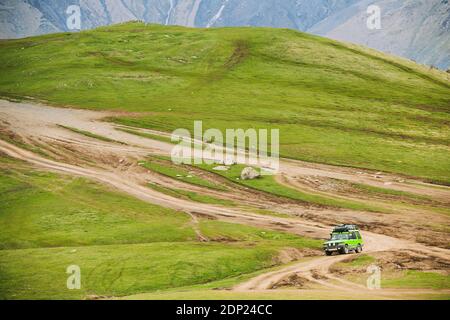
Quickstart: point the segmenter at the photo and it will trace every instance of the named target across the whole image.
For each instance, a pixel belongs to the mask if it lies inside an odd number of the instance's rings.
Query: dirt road
[[[65,108],[56,108],[40,104],[18,103],[0,100],[0,120],[6,122],[13,131],[25,137],[38,137],[77,143],[82,143],[79,136],[56,125],[60,125],[90,132],[117,141],[124,142],[126,146],[102,143],[96,143],[103,148],[129,152],[158,154],[170,156],[173,148],[171,144],[138,136],[117,130],[118,125],[108,122],[100,121],[105,118],[124,115],[116,112],[102,112]],[[378,187],[385,187],[389,182],[389,189],[404,191],[441,199],[449,199],[450,187],[437,187],[412,178],[408,179],[391,174],[376,174],[366,170],[340,167],[302,162],[297,160],[282,159],[280,165],[280,173],[293,177],[301,175],[310,176],[320,176],[360,183]],[[143,133],[147,131],[153,134],[159,134],[168,137],[167,133],[159,133],[155,131],[140,129]],[[92,144],[92,141],[83,142]]]
[[[98,153],[106,152],[116,154],[118,158],[126,156],[140,157],[150,154],[170,155],[173,145],[145,138],[118,130],[115,124],[102,121],[104,117],[117,115],[117,113],[55,108],[42,105],[9,102],[0,100],[0,124],[21,138],[25,142],[46,144],[50,147],[56,143],[64,143],[93,150]],[[0,139],[0,151],[12,157],[26,161],[40,168],[88,178],[98,181],[150,203],[185,212],[191,216],[193,223],[197,223],[196,217],[202,215],[225,221],[262,227],[275,230],[280,230],[308,237],[327,238],[331,226],[312,221],[305,217],[288,218],[251,213],[240,209],[199,203],[173,197],[153,190],[143,185],[137,180],[131,179],[127,172],[106,169],[100,165],[85,166],[48,159]],[[394,175],[384,175],[381,179],[373,176],[370,172],[352,169],[313,164],[290,160],[281,160],[281,173],[292,178],[302,175],[322,176],[381,187],[386,181],[390,182],[389,188],[428,196],[438,200],[450,199],[450,189],[445,187],[435,187],[414,179],[405,180]],[[235,287],[236,291],[269,290],[289,275],[298,274],[310,281],[326,287],[347,290],[368,290],[346,282],[332,275],[329,271],[331,265],[343,259],[347,256],[322,256],[261,275]],[[414,242],[365,231],[365,252],[372,252],[403,249],[419,250],[431,256],[438,256],[445,259],[450,259],[449,250],[426,246]],[[77,134],[60,126],[70,127],[90,132],[122,143],[100,141]],[[208,241],[196,227],[199,240]]]
[[[217,206],[200,204],[172,197],[159,193],[135,183],[125,177],[98,169],[87,169],[46,159],[32,153],[0,140],[0,150],[10,156],[22,160],[29,162],[41,168],[92,179],[114,187],[135,197],[147,202],[186,212],[193,218],[193,224],[197,223],[196,215],[200,214],[224,221],[243,224],[284,231],[304,236],[309,236],[325,238],[329,231],[330,227],[325,225],[321,226],[316,223],[298,219],[281,218],[254,214]],[[317,279],[315,276],[319,271],[322,278],[335,279],[327,270],[331,265],[343,259],[347,256],[334,256],[330,257],[319,257],[307,262],[303,262],[275,271],[264,274],[238,286],[233,289],[238,291],[259,290],[267,290],[287,276],[293,273],[300,274],[308,280],[332,288],[347,289],[355,290],[354,286],[330,284],[329,282]],[[431,254],[449,256],[445,249],[429,248],[398,239],[364,231],[363,235],[366,242],[365,251],[370,252],[410,248],[421,249]],[[202,235],[198,229],[194,228],[200,241],[207,241],[208,239]]]

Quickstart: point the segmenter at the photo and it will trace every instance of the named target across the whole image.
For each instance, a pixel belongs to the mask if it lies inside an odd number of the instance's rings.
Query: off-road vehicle
[[[323,247],[326,255],[332,255],[334,251],[340,254],[347,254],[351,251],[354,251],[356,253],[360,253],[363,249],[363,240],[357,226],[355,225],[344,224],[335,227],[330,235],[330,239],[324,243]]]

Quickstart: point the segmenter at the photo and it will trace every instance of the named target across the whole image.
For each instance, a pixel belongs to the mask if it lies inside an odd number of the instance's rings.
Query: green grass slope
[[[275,259],[278,251],[284,248],[320,248],[321,241],[240,225],[200,219],[198,229],[211,240],[206,243],[198,241],[189,215],[140,201],[88,180],[36,170],[21,162],[0,156],[0,299],[83,299],[89,295],[108,296],[122,296],[203,284],[244,276],[273,266],[280,262]],[[81,270],[81,290],[69,290],[66,286],[66,268],[77,264]],[[232,285],[238,279],[227,282]]]
[[[450,90],[448,75],[370,50],[290,30],[259,28],[196,29],[128,23],[79,33],[67,33],[0,42],[0,95],[13,98],[29,96],[57,105],[69,105],[83,108],[121,110],[146,113],[141,116],[125,117],[114,120],[120,123],[167,131],[177,128],[191,128],[194,120],[204,120],[204,128],[280,128],[282,156],[311,161],[384,170],[415,176],[442,183],[450,184],[449,128]]]

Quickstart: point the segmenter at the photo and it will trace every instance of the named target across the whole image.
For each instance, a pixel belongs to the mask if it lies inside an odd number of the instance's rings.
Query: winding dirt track
[[[320,226],[316,223],[312,223],[298,219],[281,218],[241,212],[237,210],[216,206],[196,203],[168,196],[145,187],[131,181],[114,173],[103,171],[99,169],[87,169],[46,159],[32,153],[0,140],[0,150],[10,156],[33,164],[41,168],[73,175],[84,177],[102,182],[142,200],[150,203],[186,212],[193,218],[194,224],[196,220],[195,214],[200,214],[210,216],[220,220],[278,230],[282,230],[301,235],[306,235],[325,238],[329,230],[329,226]],[[332,264],[341,260],[347,256],[333,256],[331,257],[320,257],[310,261],[293,265],[278,271],[274,271],[255,278],[234,288],[239,291],[269,289],[274,284],[291,273],[306,272],[306,277],[312,281],[319,282],[311,276],[311,271],[320,269],[324,275],[330,277],[328,269]],[[370,252],[406,248],[418,248],[416,244],[382,235],[366,232],[362,233],[366,242],[365,249]],[[197,229],[195,230],[200,241],[208,241]],[[435,248],[435,255],[440,253],[444,250]]]
[[[0,101],[0,118],[10,129],[24,137],[29,137],[48,140],[71,142],[95,148],[99,150],[137,155],[156,154],[170,155],[172,145],[119,131],[114,124],[101,121],[101,119],[114,114],[71,109],[62,109],[39,105]],[[50,160],[4,141],[0,140],[0,151],[12,157],[23,160],[45,169],[88,178],[101,182],[150,203],[185,212],[191,216],[195,225],[197,215],[206,215],[220,220],[285,231],[300,235],[321,238],[327,238],[330,226],[299,218],[285,218],[248,213],[238,209],[198,203],[176,198],[157,192],[130,179],[125,173],[94,167],[86,167]],[[291,265],[281,269],[263,274],[235,287],[236,291],[267,290],[287,276],[294,273],[299,274],[311,281],[330,288],[346,290],[368,290],[334,277],[328,270],[331,265],[347,257],[345,256],[323,256]],[[362,175],[354,169],[308,164],[299,161],[283,160],[281,164],[281,173],[292,177],[300,175],[317,175],[380,186],[384,181],[393,181],[389,188],[426,195],[438,199],[448,199],[450,194],[448,188],[439,188],[417,181],[412,184],[408,182],[394,182],[394,175],[385,175],[382,180],[368,175]],[[412,242],[369,232],[362,232],[366,242],[365,251],[371,252],[401,249],[410,249],[419,250],[429,255],[433,255],[449,259],[450,255],[448,250],[432,247],[428,247]],[[62,125],[88,131],[127,144],[122,145],[85,138],[57,126]],[[208,240],[196,229],[199,240],[206,241]],[[314,273],[318,273],[323,277],[317,277]]]
[[[7,122],[14,132],[18,132],[23,136],[27,136],[82,143],[90,145],[96,144],[100,147],[112,150],[130,152],[137,154],[151,154],[171,155],[173,145],[167,143],[130,134],[116,129],[124,126],[102,121],[103,118],[124,115],[117,112],[101,112],[76,109],[52,107],[40,104],[18,103],[0,100],[0,120]],[[385,183],[389,183],[389,189],[409,192],[427,196],[438,199],[449,199],[450,193],[450,187],[437,187],[412,178],[408,179],[391,174],[384,173],[380,176],[370,172],[359,169],[339,167],[327,165],[309,163],[297,160],[281,159],[280,164],[280,173],[287,176],[295,177],[300,175],[309,176],[319,176],[366,184],[378,187],[385,187]],[[61,125],[87,131],[102,136],[128,144],[126,146],[84,139],[80,141],[80,137],[69,131],[57,126]],[[160,133],[152,130],[138,129],[142,131],[169,137],[168,133]]]

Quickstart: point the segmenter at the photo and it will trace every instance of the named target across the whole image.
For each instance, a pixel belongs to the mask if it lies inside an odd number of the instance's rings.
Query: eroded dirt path
[[[150,203],[186,212],[190,215],[193,221],[195,230],[200,241],[208,241],[195,226],[197,222],[196,215],[203,215],[224,221],[243,224],[284,231],[300,235],[325,238],[330,227],[298,219],[281,218],[241,212],[237,210],[216,206],[200,204],[164,195],[142,186],[116,174],[98,169],[87,169],[68,164],[60,163],[40,157],[32,153],[0,140],[0,150],[12,157],[26,161],[45,169],[88,178],[110,185],[137,198]],[[334,277],[327,271],[331,265],[347,257],[345,256],[332,256],[330,257],[319,257],[307,262],[301,262],[288,267],[259,276],[234,288],[239,291],[258,290],[267,290],[287,276],[293,273],[300,274],[307,279],[333,289],[355,290],[354,285],[337,285],[317,278],[318,273],[323,278],[333,279]],[[369,252],[391,250],[412,247],[416,248],[420,247],[428,253],[433,254],[448,256],[447,250],[420,246],[416,244],[394,238],[363,231],[363,236],[366,242],[365,249]]]
[[[261,275],[250,280],[235,287],[234,290],[240,291],[253,290],[265,290],[269,289],[291,274],[299,274],[306,279],[332,288],[347,288],[353,290],[353,285],[340,286],[326,282],[322,279],[329,278],[335,278],[328,272],[331,265],[349,257],[346,255],[336,255],[334,256],[322,256],[309,261],[302,262],[274,271]],[[374,252],[400,249],[410,247],[411,243],[385,236],[364,232],[363,236],[365,240],[364,252]]]
[[[108,122],[100,121],[105,118],[124,115],[118,112],[101,112],[76,109],[51,107],[40,104],[18,103],[0,100],[0,120],[24,137],[36,137],[80,143],[80,137],[74,133],[57,126],[59,125],[76,128],[125,143],[128,146],[106,144],[102,143],[102,147],[130,152],[162,154],[167,156],[171,154],[173,145],[160,141],[152,140],[117,130],[121,126]],[[378,174],[360,169],[348,168],[309,163],[296,160],[282,159],[280,165],[280,173],[293,177],[301,175],[314,176],[319,176],[356,182],[378,187],[385,187],[388,182],[390,189],[409,192],[445,200],[449,200],[450,192],[449,187],[431,185],[415,179],[407,179],[388,173]],[[167,137],[167,133],[161,133]],[[157,133],[155,130],[150,133]]]
[[[117,130],[117,125],[102,121],[102,118],[119,115],[112,112],[96,112],[84,110],[64,109],[25,103],[16,103],[0,100],[0,126],[19,136],[23,141],[46,146],[48,150],[57,149],[61,144],[73,147],[72,153],[76,154],[81,150],[88,149],[99,154],[93,159],[88,157],[84,163],[81,159],[54,160],[41,156],[0,139],[0,151],[12,157],[26,161],[40,168],[88,178],[106,184],[147,202],[185,212],[191,216],[194,227],[197,223],[197,216],[204,216],[225,221],[284,231],[303,236],[318,238],[327,238],[331,226],[308,218],[308,211],[314,210],[291,205],[298,214],[290,218],[256,214],[241,209],[194,202],[170,196],[154,190],[144,185],[138,174],[130,170],[114,170],[102,164],[102,157],[114,155],[117,159],[129,157],[142,158],[149,154],[170,155],[173,145],[159,141],[149,139]],[[447,201],[450,197],[450,188],[432,186],[417,180],[403,178],[392,175],[374,175],[367,171],[306,163],[299,161],[281,160],[281,173],[292,180],[303,175],[321,176],[382,187],[388,182],[391,189],[423,195],[442,201]],[[270,290],[289,275],[297,274],[314,283],[331,289],[354,290],[368,290],[335,277],[329,270],[331,265],[346,258],[346,256],[322,256],[295,264],[259,276],[235,287],[236,291],[263,290]],[[363,235],[366,242],[365,252],[375,252],[409,248],[446,259],[450,259],[449,250],[427,246],[410,241],[366,231]],[[61,126],[71,127],[103,136],[122,143],[100,141],[86,137],[63,128]],[[154,181],[168,184],[176,182],[165,181],[163,177],[149,175]],[[200,241],[209,241],[200,232],[198,228],[194,228]],[[386,298],[392,293],[385,292],[377,294]],[[320,210],[315,213],[327,215],[327,210]],[[340,212],[349,216],[358,212]],[[267,207],[274,205],[265,198]],[[235,195],[231,199],[240,200],[239,196]],[[262,202],[261,197],[254,202]],[[183,187],[183,182],[176,186]],[[248,197],[244,192],[243,198]],[[390,220],[388,216],[382,218]],[[91,159],[91,165],[87,165]]]
[[[111,186],[142,200],[150,203],[196,215],[204,215],[223,220],[280,230],[288,230],[293,233],[313,236],[318,238],[326,236],[327,232],[327,227],[306,221],[253,214],[248,212],[242,212],[236,209],[194,202],[169,196],[146,187],[139,184],[117,172],[110,172],[102,169],[94,168],[84,168],[69,164],[58,162],[44,158],[29,151],[20,148],[4,141],[0,140],[0,151],[14,158],[29,162],[41,168],[87,178],[92,179]]]

